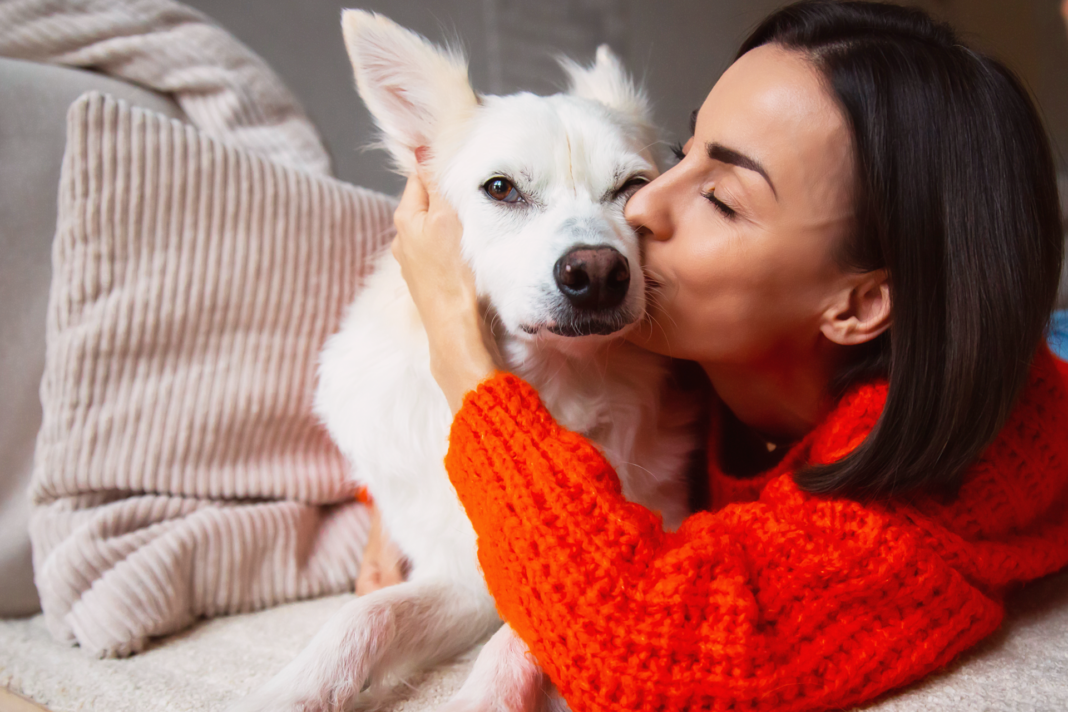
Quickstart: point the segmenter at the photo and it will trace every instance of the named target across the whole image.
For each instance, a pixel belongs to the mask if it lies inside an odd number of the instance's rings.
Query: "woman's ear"
[[[870,272],[848,275],[842,288],[828,308],[824,311],[820,329],[822,334],[832,342],[841,345],[857,345],[871,341],[884,332],[891,324],[891,300],[889,280],[885,269]]]

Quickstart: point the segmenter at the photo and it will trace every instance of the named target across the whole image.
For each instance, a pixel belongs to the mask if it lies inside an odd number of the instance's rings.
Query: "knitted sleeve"
[[[468,395],[454,422],[445,466],[479,537],[479,560],[500,612],[525,641],[576,712],[669,709],[805,710],[835,708],[862,701],[930,672],[995,629],[1003,616],[1000,602],[987,597],[928,548],[922,547],[900,515],[847,501],[817,499],[799,491],[788,476],[770,483],[757,501],[694,515],[675,533],[664,532],[656,515],[623,499],[617,476],[592,443],[556,424],[530,386],[514,376],[501,373]]]

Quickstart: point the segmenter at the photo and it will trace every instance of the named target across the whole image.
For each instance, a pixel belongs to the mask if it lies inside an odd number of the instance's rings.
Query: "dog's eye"
[[[508,203],[514,203],[522,201],[522,197],[511,181],[501,176],[495,176],[490,179],[482,186],[487,195],[496,201]]]
[[[630,197],[637,189],[646,184],[649,183],[649,179],[643,175],[635,175],[630,178],[614,191],[614,198],[618,198],[622,196]]]

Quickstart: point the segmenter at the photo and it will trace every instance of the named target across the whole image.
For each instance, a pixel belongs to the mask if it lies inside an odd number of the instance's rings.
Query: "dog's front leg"
[[[565,712],[567,707],[522,641],[506,623],[493,636],[481,650],[469,676],[462,687],[445,706],[441,712],[531,712],[542,711]]]
[[[375,692],[394,677],[458,654],[489,634],[499,622],[489,595],[448,581],[408,582],[385,588],[347,603],[323,626],[303,652],[265,685],[232,707],[230,712],[332,712],[346,709],[364,689],[374,686]]]

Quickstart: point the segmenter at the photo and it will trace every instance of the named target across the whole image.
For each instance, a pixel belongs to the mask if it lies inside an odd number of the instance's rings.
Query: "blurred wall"
[[[1060,13],[1061,0],[914,0],[916,4],[953,25],[967,43],[1002,60],[1020,76],[1031,91],[1042,113],[1051,137],[1055,154],[1062,169],[1068,164],[1068,29]]]
[[[459,40],[469,53],[472,83],[482,93],[505,93],[521,89],[550,93],[561,88],[562,77],[552,58],[558,51],[585,62],[591,59],[597,45],[606,41],[621,55],[628,68],[643,80],[654,102],[655,117],[669,140],[686,135],[688,118],[729,63],[740,41],[780,0],[350,0],[360,7],[378,11],[436,41]],[[398,192],[402,182],[387,170],[384,153],[364,149],[374,139],[371,120],[355,93],[339,27],[340,9],[351,4],[334,0],[184,0],[216,19],[267,60],[298,96],[321,131],[334,160],[336,175],[345,180],[389,192]],[[999,56],[1023,76],[1040,103],[1056,145],[1068,152],[1068,38],[1058,10],[1059,0],[913,0],[963,30],[973,43]]]
[[[700,104],[750,28],[777,5],[777,0],[706,0],[702,2],[625,0],[352,0],[348,3],[335,0],[183,0],[214,18],[267,60],[299,98],[322,133],[333,158],[336,175],[345,180],[389,192],[399,192],[403,182],[387,170],[383,152],[364,149],[373,139],[372,121],[355,93],[350,66],[342,42],[339,19],[341,8],[352,5],[378,11],[438,42],[458,39],[467,50],[474,89],[484,93],[506,93],[522,89],[549,94],[562,88],[563,78],[552,57],[558,51],[582,61],[591,61],[597,45],[607,42],[622,57],[627,67],[644,81],[655,104],[655,117],[673,138],[687,133],[689,113]]]

